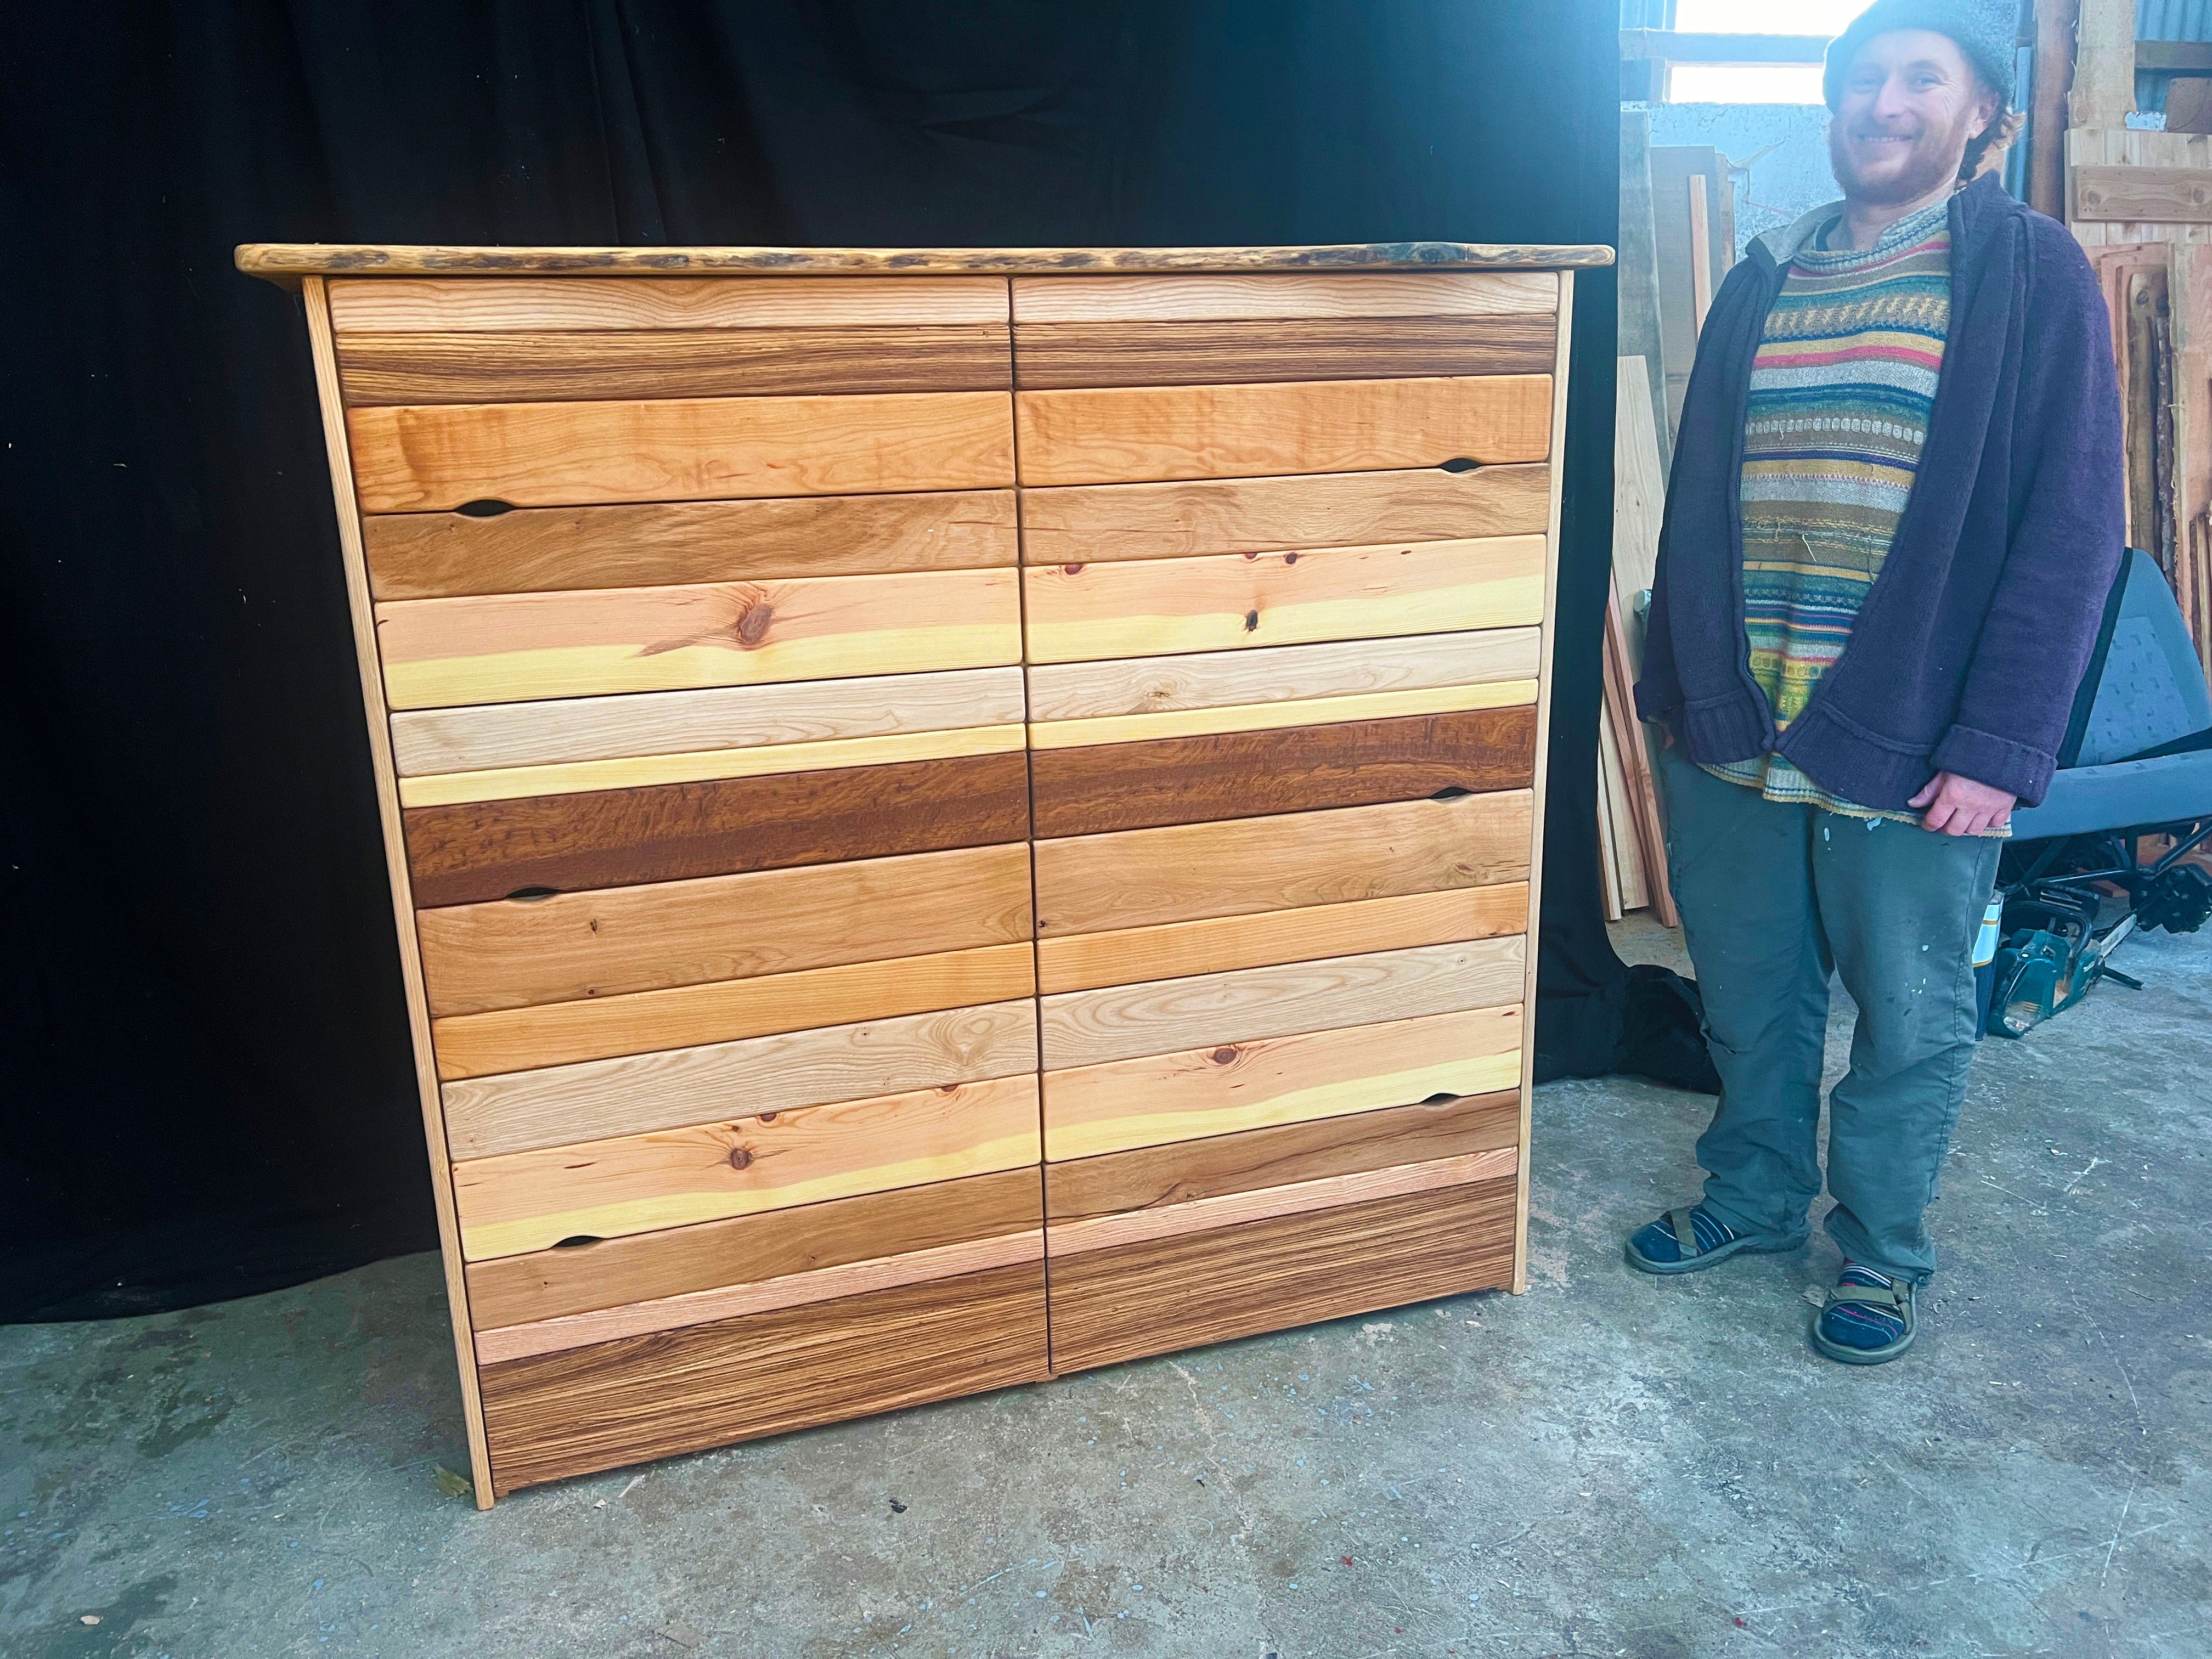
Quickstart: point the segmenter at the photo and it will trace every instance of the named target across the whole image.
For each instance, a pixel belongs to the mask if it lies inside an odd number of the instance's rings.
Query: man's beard
[[[1878,180],[1863,179],[1855,167],[1841,124],[1831,122],[1828,137],[1832,170],[1850,198],[1875,205],[1894,205],[1926,197],[1955,180],[1976,112],[1970,108],[1948,132],[1925,127],[1910,149],[1905,166],[1893,176]]]

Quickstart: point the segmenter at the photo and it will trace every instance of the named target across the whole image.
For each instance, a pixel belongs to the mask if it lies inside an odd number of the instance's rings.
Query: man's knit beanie
[[[1839,106],[1846,75],[1859,50],[1874,36],[1895,30],[1923,29],[1950,36],[2009,109],[2015,94],[2017,0],[1875,0],[1826,48],[1823,93],[1832,112]]]

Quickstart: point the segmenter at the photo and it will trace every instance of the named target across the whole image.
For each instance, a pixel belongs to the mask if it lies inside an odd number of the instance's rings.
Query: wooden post
[[[2126,116],[2135,112],[2135,0],[2078,0],[2076,41],[2067,103],[2070,128],[2124,128]]]
[[[2034,209],[2055,218],[2064,218],[2064,131],[2068,125],[2068,95],[2074,78],[2075,34],[2081,0],[2038,0],[2030,131],[2029,202]]]

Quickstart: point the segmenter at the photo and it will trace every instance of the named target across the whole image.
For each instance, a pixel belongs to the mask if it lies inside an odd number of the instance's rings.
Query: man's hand
[[[1924,809],[1922,823],[1924,830],[1954,836],[1972,836],[2007,824],[2017,796],[1949,772],[1940,772],[1908,802],[1915,809]]]

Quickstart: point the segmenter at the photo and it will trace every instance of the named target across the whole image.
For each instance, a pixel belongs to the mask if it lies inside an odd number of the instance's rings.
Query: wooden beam
[[[2067,100],[2074,76],[2075,33],[2081,0],[2039,0],[2036,10],[2033,88],[2029,130],[2029,203],[2035,210],[2057,219],[2064,217],[2064,131],[2068,125]]]
[[[2137,40],[2135,48],[2135,66],[2137,72],[2155,71],[2196,77],[2212,76],[2212,42],[2189,40]]]
[[[2135,110],[2134,78],[2136,70],[2135,0],[2079,0],[2076,42],[2067,125],[2075,128],[2120,128],[2125,125],[2125,117]]]

